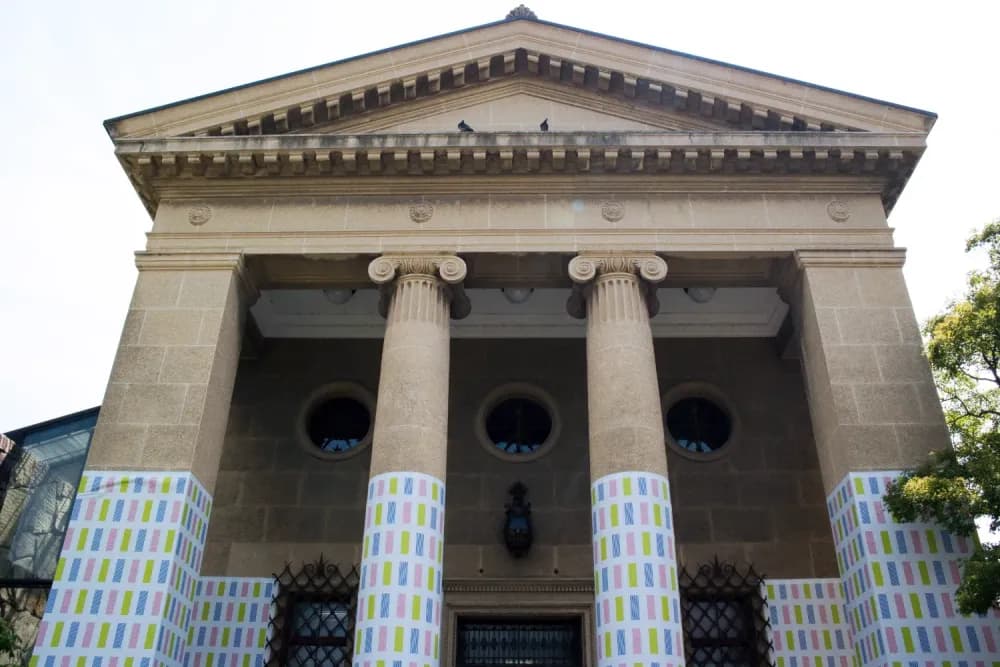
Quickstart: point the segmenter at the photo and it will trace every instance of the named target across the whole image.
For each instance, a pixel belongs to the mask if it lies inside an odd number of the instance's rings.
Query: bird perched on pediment
[[[458,123],[458,129],[462,132],[474,132],[474,129],[463,120]]]
[[[545,132],[549,131],[549,127],[548,118],[545,118],[540,124],[540,131]]]

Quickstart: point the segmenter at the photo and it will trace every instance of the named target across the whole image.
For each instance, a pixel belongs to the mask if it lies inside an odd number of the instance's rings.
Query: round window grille
[[[374,414],[374,401],[365,389],[352,383],[334,383],[318,389],[305,404],[299,419],[299,440],[311,454],[325,458],[341,458],[355,454],[370,443]]]
[[[544,455],[554,443],[559,431],[559,424],[554,403],[550,396],[537,387],[518,383],[499,387],[486,398],[477,416],[476,431],[482,443],[492,454],[509,461],[529,461]]]
[[[727,400],[713,387],[698,382],[674,388],[663,400],[665,433],[667,441],[677,452],[690,458],[704,460],[717,459],[733,441],[738,429],[738,423]]]

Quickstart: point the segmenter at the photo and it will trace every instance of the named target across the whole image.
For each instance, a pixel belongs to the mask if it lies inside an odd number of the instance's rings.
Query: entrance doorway
[[[456,667],[580,667],[583,663],[581,617],[558,618],[538,617],[534,618],[459,616],[456,629]]]

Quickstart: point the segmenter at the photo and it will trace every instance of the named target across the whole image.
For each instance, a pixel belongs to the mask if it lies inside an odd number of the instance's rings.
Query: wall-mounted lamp
[[[691,300],[697,303],[702,304],[711,301],[715,294],[717,288],[711,287],[688,287],[683,290]]]
[[[513,557],[519,558],[527,554],[533,541],[533,532],[531,518],[531,503],[524,501],[528,489],[522,482],[517,482],[508,489],[512,499],[510,503],[506,504],[506,516],[503,528],[504,541],[508,550]]]
[[[336,305],[341,305],[345,304],[353,297],[356,292],[356,289],[344,288],[326,288],[322,290],[326,298],[332,303]]]
[[[514,288],[501,288],[501,291],[506,299],[513,304],[520,304],[526,302],[531,296],[534,290],[533,288],[516,287]]]

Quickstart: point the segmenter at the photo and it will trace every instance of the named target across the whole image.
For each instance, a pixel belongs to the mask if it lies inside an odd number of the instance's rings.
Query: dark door
[[[553,618],[459,617],[456,640],[457,652],[456,667],[582,667],[581,618]]]

